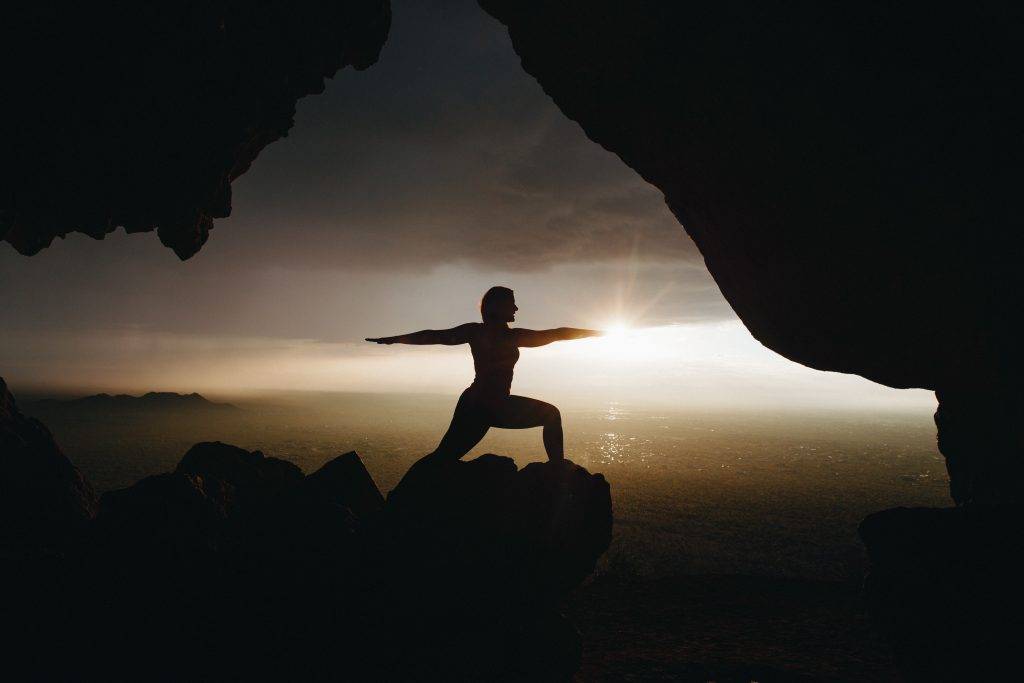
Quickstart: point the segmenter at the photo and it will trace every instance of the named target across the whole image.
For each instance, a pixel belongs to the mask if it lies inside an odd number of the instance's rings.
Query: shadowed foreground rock
[[[16,548],[18,552],[58,550],[81,531],[96,512],[96,495],[79,472],[63,453],[46,427],[40,422],[21,413],[4,380],[0,377],[0,521],[0,552]]]
[[[386,503],[354,452],[341,455],[307,477],[289,463],[220,443],[203,443],[191,448],[174,472],[149,477],[126,489],[103,494],[95,521],[67,526],[79,539],[61,557],[16,556],[8,568],[22,598],[12,612],[27,636],[15,649],[36,677],[184,679],[255,678],[418,679],[565,679],[578,668],[581,652],[577,630],[557,611],[566,594],[586,578],[610,542],[612,518],[609,486],[604,479],[572,464],[532,464],[518,472],[512,459],[491,455],[437,469],[412,471]]]
[[[993,506],[973,505],[949,509],[899,508],[876,513],[865,519],[858,529],[869,553],[870,567],[865,587],[868,611],[876,627],[893,643],[911,681],[960,680],[1006,680],[1019,677],[1019,639],[1024,619],[1024,589],[1020,577],[1020,557],[1024,556],[1024,513],[1019,506]]]
[[[250,452],[240,448],[219,442],[205,442],[194,445],[185,455],[176,468],[175,473],[216,481],[228,489],[226,503],[251,508],[257,508],[304,479],[300,468],[290,462],[276,458],[266,458],[261,451]]]
[[[579,666],[580,644],[575,628],[554,609],[565,595],[587,577],[611,541],[612,515],[609,484],[601,477],[571,463],[533,463],[518,472],[512,459],[490,454],[472,460],[413,467],[389,496],[382,527],[388,536],[390,583],[400,591],[392,595],[393,609],[408,609],[419,618],[403,620],[403,627],[411,630],[407,639],[424,645],[417,659],[443,675],[449,662],[472,655],[476,661],[466,661],[474,675],[485,676],[492,660],[508,660],[519,673],[569,674]],[[430,643],[437,614],[455,614],[457,623],[477,625],[463,636],[442,644]],[[495,622],[494,615],[502,615],[503,623]]]

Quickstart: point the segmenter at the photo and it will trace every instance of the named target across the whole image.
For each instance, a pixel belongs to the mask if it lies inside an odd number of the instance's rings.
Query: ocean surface
[[[721,574],[856,581],[862,576],[865,560],[855,527],[868,513],[894,506],[949,506],[945,463],[937,451],[931,413],[922,409],[878,412],[764,410],[731,413],[642,409],[619,402],[588,408],[563,408],[567,458],[607,477],[613,494],[615,528],[612,546],[599,565],[599,573],[648,578],[686,574]],[[192,443],[219,440],[293,461],[309,473],[340,453],[356,450],[383,493],[391,489],[412,462],[432,450],[448,425],[456,396],[377,394],[284,394],[258,400],[234,401],[240,410],[227,414],[196,414],[94,417],[39,415],[95,488],[101,492],[130,485],[142,477],[171,470]],[[489,452],[512,456],[519,465],[545,459],[540,430],[493,430],[467,458]]]

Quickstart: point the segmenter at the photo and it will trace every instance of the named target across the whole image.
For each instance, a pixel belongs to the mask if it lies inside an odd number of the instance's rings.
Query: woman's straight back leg
[[[458,460],[475,447],[486,434],[491,425],[482,410],[464,396],[459,400],[449,427],[434,452],[424,458],[432,460]]]

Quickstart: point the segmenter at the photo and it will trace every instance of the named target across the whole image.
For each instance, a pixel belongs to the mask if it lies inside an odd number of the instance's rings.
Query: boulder
[[[596,561],[607,549],[611,541],[612,513],[610,490],[602,475],[594,475],[569,461],[531,464],[518,472],[513,459],[488,453],[471,461],[437,462],[420,460],[389,495],[386,509],[390,532],[417,549],[419,562],[433,556],[446,572],[465,562],[497,563],[496,571],[516,577],[525,591],[558,599],[593,571]]]
[[[579,637],[558,613],[559,602],[593,571],[597,560],[608,548],[611,538],[612,512],[609,486],[601,475],[593,475],[570,462],[530,464],[519,472],[511,458],[488,454],[467,462],[419,461],[389,495],[381,524],[373,529],[386,586],[387,629],[406,641],[419,644],[414,661],[457,670],[470,677],[492,677],[502,670],[567,675],[579,665]],[[454,653],[450,643],[474,643]],[[552,638],[538,640],[540,632]]]
[[[500,494],[510,485],[518,469],[511,458],[486,453],[471,461],[441,461],[426,457],[415,463],[388,495],[387,508],[390,514],[404,517],[402,523],[408,525],[437,527],[443,522],[451,521],[466,525],[485,521],[497,504]]]
[[[367,518],[381,510],[384,504],[384,499],[357,454],[353,451],[332,459],[315,472],[305,477],[297,487],[297,495],[306,500],[313,500],[346,507],[358,518]]]
[[[231,503],[244,508],[254,508],[265,504],[276,496],[298,484],[303,478],[302,469],[290,462],[275,458],[269,458],[259,451],[247,451],[241,448],[220,442],[202,442],[191,447],[176,467],[175,472],[201,478],[207,481],[216,480],[231,487],[233,491]]]
[[[567,461],[563,463],[531,463],[518,472],[513,483],[504,491],[498,529],[518,544],[523,557],[521,575],[527,583],[527,592],[549,590],[555,599],[562,597],[594,571],[597,560],[609,547],[612,534],[612,505],[609,485],[601,474],[591,474],[584,468]]]

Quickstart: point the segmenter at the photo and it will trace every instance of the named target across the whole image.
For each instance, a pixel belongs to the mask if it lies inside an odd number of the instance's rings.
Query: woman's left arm
[[[589,329],[562,327],[545,330],[515,329],[517,346],[524,347],[539,347],[558,341],[577,339],[603,335],[602,331]]]

